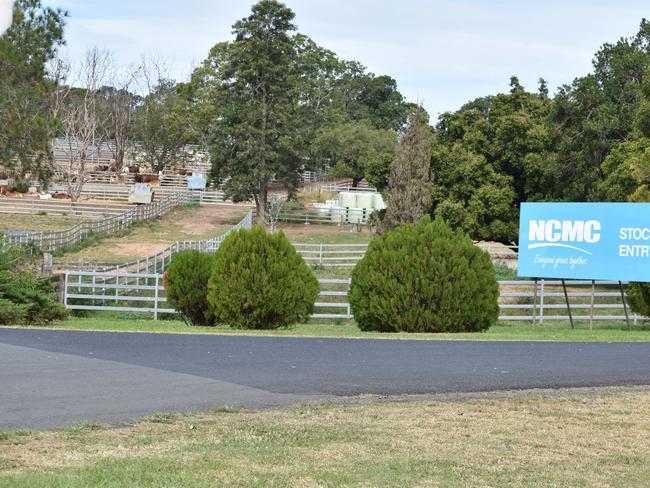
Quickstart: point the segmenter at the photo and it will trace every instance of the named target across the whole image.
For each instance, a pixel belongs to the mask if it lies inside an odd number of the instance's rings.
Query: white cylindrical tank
[[[380,193],[376,193],[374,194],[373,195],[373,208],[377,210],[381,210],[386,208],[386,205],[381,194]]]
[[[358,192],[357,195],[356,204],[356,208],[367,209],[373,209],[373,193],[367,192]]]
[[[352,192],[339,192],[339,206],[346,208],[357,208],[357,195]]]

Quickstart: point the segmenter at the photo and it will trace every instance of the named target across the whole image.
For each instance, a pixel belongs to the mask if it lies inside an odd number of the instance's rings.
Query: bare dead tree
[[[134,68],[130,68],[121,74],[113,71],[110,87],[106,87],[103,92],[105,116],[104,135],[105,139],[110,142],[109,147],[112,153],[115,164],[115,171],[119,173],[124,165],[125,157],[131,143],[132,124],[135,112],[140,98],[132,92],[141,73],[143,67],[139,66]]]
[[[108,52],[93,48],[88,51],[83,59],[76,67],[72,81],[77,86],[61,93],[66,96],[61,102],[59,118],[62,126],[61,133],[66,142],[66,153],[65,160],[59,162],[58,168],[63,174],[66,181],[67,191],[73,201],[77,201],[82,193],[83,187],[89,179],[88,173],[93,168],[97,152],[103,140],[101,128],[105,122],[100,118],[101,111],[98,106],[100,102],[99,93],[102,87],[111,63],[111,59]]]

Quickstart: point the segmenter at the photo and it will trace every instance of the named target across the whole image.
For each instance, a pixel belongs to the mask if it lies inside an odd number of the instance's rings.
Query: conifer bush
[[[650,317],[650,283],[632,282],[629,283],[627,292],[629,304],[632,311],[645,317]]]
[[[69,316],[69,312],[57,299],[55,287],[51,279],[40,277],[32,268],[34,263],[30,259],[21,249],[3,246],[0,239],[0,325],[45,325],[53,321],[65,319]]]
[[[164,283],[167,293],[167,300],[183,317],[186,322],[192,325],[201,326],[215,325],[215,318],[211,307],[207,300],[207,292],[208,282],[212,273],[214,259],[214,255],[193,251],[174,254],[166,272]]]
[[[263,227],[256,226],[250,230],[242,229],[229,235],[220,246],[217,252],[213,271],[208,288],[208,300],[212,306],[217,322],[239,328],[270,329],[286,326],[306,320],[313,311],[314,303],[319,291],[319,284],[314,274],[281,231],[276,233],[267,233]]]
[[[453,231],[440,217],[433,221],[426,215],[418,224],[399,227],[386,233],[370,244],[367,252],[353,270],[349,298],[355,320],[361,329],[389,332],[465,332],[486,330],[498,319],[498,286],[493,265],[488,254],[476,246],[465,233]]]

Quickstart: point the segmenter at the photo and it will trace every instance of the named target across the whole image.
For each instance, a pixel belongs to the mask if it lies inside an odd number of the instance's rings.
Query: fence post
[[[544,280],[542,277],[542,286],[540,287],[539,302],[539,325],[544,325]]]
[[[158,309],[159,287],[159,277],[160,275],[156,273],[155,276],[155,282],[154,303],[154,320],[158,320]]]
[[[67,308],[68,294],[68,272],[67,270],[64,274],[63,293],[63,303],[66,308]]]
[[[592,291],[591,295],[590,308],[590,316],[589,329],[592,330],[593,328],[594,312],[595,290],[595,280],[592,280],[592,285],[591,289]]]
[[[323,264],[323,245],[321,242],[320,247],[319,260],[319,264],[322,268]]]
[[[534,279],[533,290],[533,316],[532,320],[533,322],[533,326],[537,325],[536,324],[536,313],[537,295],[537,291],[538,279],[536,278]]]

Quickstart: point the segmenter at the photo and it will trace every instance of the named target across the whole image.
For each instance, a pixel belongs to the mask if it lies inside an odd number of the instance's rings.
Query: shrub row
[[[475,246],[467,235],[453,231],[441,218],[433,222],[426,216],[419,224],[401,227],[386,233],[370,244],[368,251],[353,271],[349,298],[355,319],[362,330],[421,332],[453,332],[485,330],[498,319],[498,287],[494,268],[488,254]],[[188,323],[195,325],[227,324],[239,328],[275,328],[306,320],[312,312],[319,288],[318,283],[313,273],[282,232],[267,234],[261,226],[248,230],[241,230],[225,238],[215,256],[203,254],[196,251],[175,255],[167,271],[165,281],[169,301],[183,316]]]

